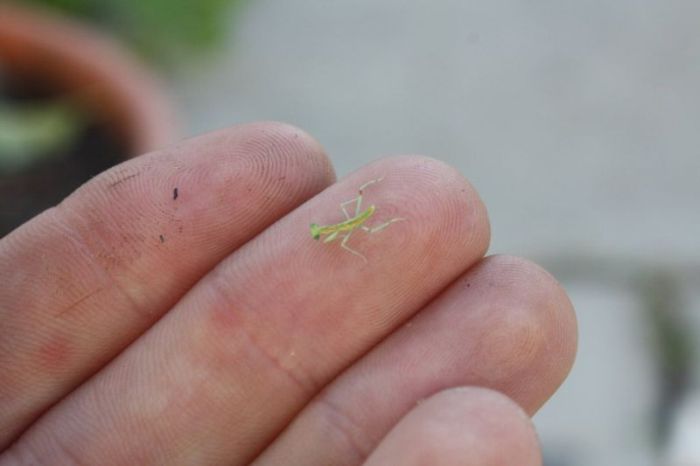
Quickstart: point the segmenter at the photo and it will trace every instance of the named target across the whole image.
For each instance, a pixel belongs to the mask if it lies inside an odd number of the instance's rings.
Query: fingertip
[[[365,464],[371,466],[390,464],[415,465],[433,464],[471,466],[485,466],[509,464],[532,466],[542,464],[537,437],[531,421],[517,404],[499,392],[477,387],[460,387],[442,391],[421,402],[401,420],[385,438]]]
[[[573,366],[577,349],[577,326],[574,308],[566,292],[558,281],[539,265],[519,257],[504,255],[497,255],[484,258],[465,278],[476,286],[470,289],[483,295],[483,300],[491,303],[484,318],[492,322],[488,327],[493,330],[484,336],[480,346],[485,349],[480,353],[480,377],[488,385],[503,391],[520,402],[530,414],[535,413],[563,382]],[[527,373],[537,374],[537,380],[514,376]],[[546,391],[534,389],[530,386],[547,387]],[[503,386],[502,381],[509,381]]]
[[[291,124],[277,121],[261,121],[219,130],[225,135],[233,133],[245,133],[252,148],[252,153],[264,160],[272,154],[282,156],[290,166],[295,167],[301,166],[308,174],[313,175],[321,179],[326,186],[335,182],[336,176],[333,166],[324,148],[321,143],[305,131]],[[262,146],[263,150],[259,150]]]
[[[439,249],[441,245],[460,243],[463,249],[471,252],[473,258],[480,258],[486,253],[490,242],[490,225],[486,207],[477,191],[467,178],[455,168],[440,160],[425,155],[406,154],[386,157],[371,164],[357,173],[362,173],[363,178],[353,182],[358,183],[373,178],[386,178],[382,183],[388,192],[384,197],[388,200],[393,200],[396,204],[403,203],[403,208],[390,213],[389,216],[406,217],[411,223],[410,238],[413,244],[416,238],[425,237],[431,239],[425,243],[431,245],[425,256],[439,255],[432,249]],[[463,265],[465,269],[471,263],[467,261]],[[349,179],[356,178],[354,173]]]

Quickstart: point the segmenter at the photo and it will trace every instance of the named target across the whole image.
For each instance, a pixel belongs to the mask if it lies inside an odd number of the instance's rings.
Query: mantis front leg
[[[359,214],[362,200],[362,195],[358,196],[358,197],[345,202],[341,203],[341,209],[345,216],[347,220],[351,219]],[[355,213],[354,215],[350,215],[346,209],[347,204],[357,203],[356,204],[355,209]]]

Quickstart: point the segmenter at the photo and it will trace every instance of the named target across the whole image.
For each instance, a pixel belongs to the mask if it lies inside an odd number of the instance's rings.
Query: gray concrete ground
[[[624,289],[593,284],[577,284],[569,287],[570,296],[581,312],[579,321],[581,336],[578,360],[566,383],[536,417],[535,422],[552,466],[628,465],[643,466],[653,464],[651,402],[655,397],[654,370],[648,348],[644,347],[645,329],[635,317],[639,307],[638,297]]]
[[[644,293],[629,287],[623,278],[661,263],[683,274],[700,264],[700,164],[698,136],[700,117],[700,3],[684,0],[561,1],[463,0],[254,0],[238,22],[223,55],[182,74],[175,83],[192,134],[253,119],[285,120],[306,129],[326,146],[341,176],[382,155],[408,152],[431,155],[455,165],[476,185],[488,205],[493,227],[492,252],[505,252],[543,259],[577,272],[562,279],[571,292],[581,320],[580,359],[562,390],[536,418],[549,465],[615,464],[619,466],[653,464],[652,430],[659,401],[659,381],[645,313]],[[700,294],[688,292],[686,312],[695,341],[700,341]],[[600,274],[608,264],[623,271],[617,275]],[[697,283],[688,283],[686,290],[698,289]],[[692,367],[700,374],[700,361]]]

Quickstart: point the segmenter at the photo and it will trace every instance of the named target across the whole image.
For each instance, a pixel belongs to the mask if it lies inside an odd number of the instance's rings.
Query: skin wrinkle
[[[70,254],[68,263],[58,265],[45,262],[46,253],[42,251],[38,256],[34,254],[28,258],[21,253],[21,248],[15,247],[14,242],[0,243],[0,247],[15,260],[29,260],[32,274],[18,273],[13,269],[4,269],[9,271],[9,282],[2,293],[6,301],[0,312],[5,313],[11,308],[12,312],[5,315],[10,319],[24,316],[26,311],[19,312],[20,307],[24,309],[33,308],[48,310],[52,300],[62,298],[71,293],[81,296],[90,291],[90,288],[83,291],[84,285],[82,281],[78,286],[64,279],[62,274],[75,260],[75,255],[81,251],[79,245],[69,234],[69,230],[62,224],[56,221],[56,208],[50,208],[42,214],[41,228],[34,228],[34,224],[29,223],[17,230],[17,234],[10,234],[9,238],[24,235],[33,243],[38,244],[37,237],[45,235],[59,236],[69,242],[71,247],[66,248]],[[14,298],[17,291],[32,289],[38,286],[52,294],[44,297],[41,293],[29,293],[21,303],[16,303]],[[46,275],[55,273],[59,280],[55,283],[47,282]],[[37,279],[41,279],[41,283],[37,283]],[[40,267],[39,271],[33,270]]]
[[[93,435],[90,439],[92,456],[87,456],[80,447],[75,447],[75,451],[82,453],[84,464],[169,464],[162,452],[169,451],[161,446],[174,443],[175,436],[171,429],[158,431],[157,423],[152,422],[167,412],[165,405],[176,411],[188,410],[188,403],[196,403],[196,400],[174,396],[164,400],[159,400],[160,404],[151,399],[132,397],[127,404],[115,403],[112,398],[103,396],[103,392],[97,390],[89,392],[83,400],[84,407],[76,414],[66,413],[67,420],[63,420],[61,429],[48,432],[48,438],[61,437],[57,442],[66,441],[77,434],[79,438],[85,420],[80,414],[86,412],[101,412],[106,414],[99,418],[87,418],[92,425],[87,428],[103,435]],[[124,438],[101,429],[101,424],[107,419],[114,419],[118,422],[128,419],[141,430],[142,447],[135,449],[121,448],[118,442]],[[115,383],[122,392],[126,393],[138,386],[147,375],[164,369],[162,364],[144,367],[139,367],[139,371],[130,370],[118,378],[111,377],[107,380],[95,378],[103,387]],[[170,377],[162,381],[165,386],[177,386],[177,378]],[[23,448],[29,450],[37,449],[37,445],[30,443]],[[196,379],[194,383],[203,383],[202,379]],[[46,460],[39,464],[50,464]],[[188,387],[191,392],[193,387]],[[111,462],[106,462],[107,457]]]
[[[57,451],[58,455],[52,456],[51,461],[53,462],[57,461],[66,465],[75,466],[89,466],[88,464],[81,460],[79,455],[75,452],[68,445],[63,442],[61,442],[60,438],[55,438],[53,444]],[[64,461],[60,461],[63,459]]]
[[[0,456],[0,466],[35,466],[41,464],[35,456],[32,451],[28,449],[18,450],[14,448],[10,448],[2,452],[2,456]]]
[[[182,433],[184,428],[182,424],[175,424],[168,429],[158,431],[154,429],[147,435],[155,440],[147,449],[131,451],[132,457],[125,461],[126,464],[169,464],[176,458],[192,450],[197,448],[197,436],[206,437],[207,433],[206,422],[196,415],[197,410],[191,407],[203,401],[196,397],[198,389],[212,382],[207,379],[216,374],[210,370],[200,370],[195,379],[179,384],[183,388],[163,398],[155,409],[151,411],[152,399],[144,400],[142,405],[146,406],[149,412],[139,412],[143,419],[142,424],[146,425],[154,419],[161,419],[166,416],[168,412],[179,411],[187,413],[187,418],[191,423],[203,427],[194,435],[190,435],[187,441],[182,441]],[[186,380],[180,373],[166,380],[172,385],[176,384],[181,378]],[[178,445],[177,449],[168,448],[169,445]],[[191,375],[193,371],[189,371],[187,375]]]
[[[109,188],[114,188],[120,184],[140,175],[140,172],[138,172],[118,179],[117,180],[110,183],[108,185]]]
[[[371,452],[371,443],[367,438],[358,440],[358,437],[363,437],[362,432],[362,425],[356,422],[348,412],[335,405],[329,397],[321,396],[312,402],[316,408],[326,412],[329,419],[337,421],[328,423],[334,431],[338,432],[350,451],[344,451],[343,457],[347,459],[349,455],[355,458],[358,463],[365,460]]]
[[[239,309],[234,296],[230,293],[223,277],[217,274],[213,278],[208,287],[215,292],[219,298],[221,305],[215,305],[211,312],[216,316],[222,316],[227,322],[227,327],[235,329],[236,335],[245,338],[260,355],[287,378],[305,394],[314,393],[320,386],[311,373],[298,365],[293,368],[287,367],[281,362],[280,355],[288,355],[292,350],[280,348],[276,351],[265,348],[261,343],[247,327],[248,319],[239,319],[233,316],[233,309]],[[221,322],[221,318],[217,318],[215,322]]]
[[[156,177],[153,184],[144,184],[155,178],[133,177],[119,185],[117,189],[105,187],[106,181],[109,177],[109,171],[98,177],[92,189],[81,191],[67,198],[56,207],[64,211],[65,223],[73,230],[92,255],[102,261],[102,267],[109,271],[113,269],[125,275],[131,272],[148,251],[147,245],[147,234],[156,217],[149,209],[158,210],[157,197],[152,196],[152,192],[163,183],[163,177]],[[105,209],[111,209],[110,216],[105,215]],[[158,154],[151,154],[148,158],[157,158]],[[136,166],[131,169],[140,169]],[[129,221],[123,222],[126,217]]]
[[[75,227],[72,223],[68,221],[69,215],[62,217],[56,214],[55,219],[63,218],[67,219],[62,222],[72,234],[71,236],[74,240],[75,244],[86,252],[84,257],[93,264],[97,265],[107,279],[109,284],[121,294],[125,297],[130,306],[138,315],[149,320],[153,318],[153,314],[145,309],[138,301],[135,297],[130,294],[127,290],[116,278],[112,271],[114,267],[110,267],[109,264],[100,259],[103,255],[105,250],[103,241],[102,248],[95,249],[91,246],[84,233],[81,233],[80,229]],[[57,210],[62,209],[69,211],[73,210],[63,202],[56,207]],[[80,218],[79,213],[73,212],[77,215],[72,216],[72,220]],[[127,265],[120,264],[125,270]],[[87,231],[92,231],[92,228],[86,228]],[[121,262],[117,258],[116,263]],[[126,270],[123,274],[129,274]]]
[[[164,153],[155,152],[138,157],[138,163],[133,159],[127,161],[125,166],[118,165],[97,176],[90,182],[86,183],[80,187],[70,196],[60,203],[81,203],[89,206],[99,201],[101,205],[104,201],[113,200],[119,200],[123,197],[135,196],[149,189],[149,183],[153,183],[154,177],[145,176],[157,169],[153,162],[166,161]],[[165,177],[159,177],[155,180],[159,182],[164,178],[169,178],[172,173]],[[93,218],[101,218],[98,214]],[[166,164],[161,163],[161,167]]]
[[[83,296],[74,301],[71,304],[60,310],[53,317],[60,318],[64,318],[68,316],[83,303],[105,290],[105,287],[101,286],[94,289]]]

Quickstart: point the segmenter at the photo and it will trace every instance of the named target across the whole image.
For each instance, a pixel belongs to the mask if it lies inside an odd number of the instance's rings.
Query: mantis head
[[[318,224],[312,223],[310,227],[311,234],[313,239],[317,240],[320,238],[321,230],[320,226]]]

